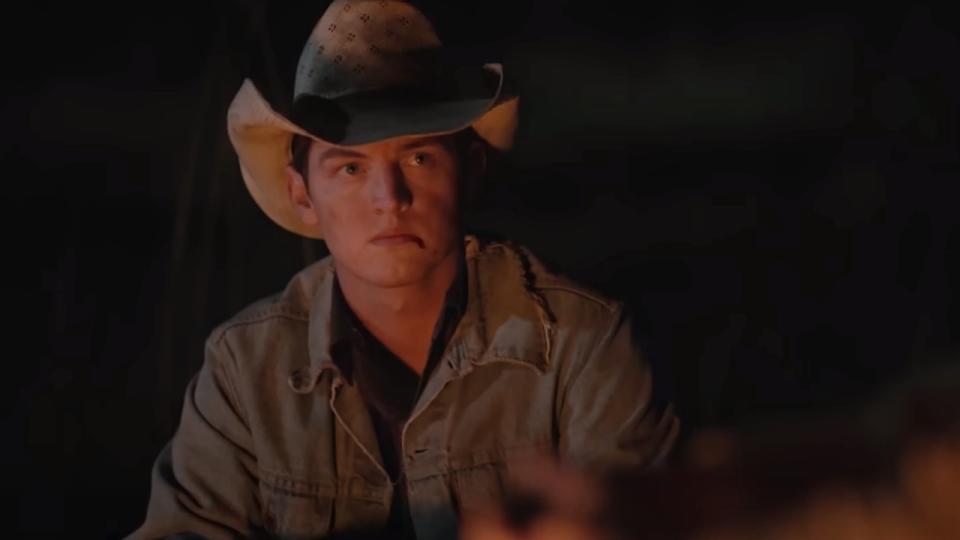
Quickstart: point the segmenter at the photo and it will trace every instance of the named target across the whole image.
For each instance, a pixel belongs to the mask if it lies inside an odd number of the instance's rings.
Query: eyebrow
[[[426,146],[443,146],[443,141],[440,137],[432,136],[412,140],[404,144],[399,148],[404,151],[405,151]]]
[[[318,158],[318,162],[321,163],[329,159],[340,158],[353,158],[355,159],[368,157],[365,154],[344,148],[332,147],[323,151]]]
[[[367,157],[366,154],[346,148],[338,147],[331,147],[321,152],[317,159],[320,164],[329,159],[343,158],[356,159],[362,159]],[[400,151],[408,151],[412,149],[430,146],[443,146],[443,141],[440,137],[432,136],[412,140],[400,146]]]

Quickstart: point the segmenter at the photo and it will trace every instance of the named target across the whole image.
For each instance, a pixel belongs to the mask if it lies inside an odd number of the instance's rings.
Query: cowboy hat
[[[517,121],[518,98],[503,91],[503,73],[501,64],[467,65],[448,56],[427,18],[413,6],[401,0],[334,0],[317,23],[301,53],[295,78],[293,106],[289,119],[273,109],[249,79],[245,80],[229,107],[227,117],[228,136],[238,156],[242,177],[254,200],[268,216],[285,229],[310,238],[322,238],[322,232],[303,225],[288,199],[286,168],[291,162],[291,144],[294,134],[341,146],[366,144],[398,136],[445,134],[471,127],[494,148],[505,151],[511,146]]]

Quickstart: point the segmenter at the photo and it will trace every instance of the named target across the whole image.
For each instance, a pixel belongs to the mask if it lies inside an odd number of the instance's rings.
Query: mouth
[[[374,237],[371,241],[374,245],[383,246],[396,246],[410,243],[415,244],[422,248],[423,247],[423,241],[416,235],[405,233],[385,233]]]

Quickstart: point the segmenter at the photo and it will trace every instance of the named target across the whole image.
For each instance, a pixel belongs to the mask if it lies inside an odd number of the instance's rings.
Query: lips
[[[389,231],[375,236],[371,241],[372,244],[384,246],[391,245],[398,245],[406,243],[415,243],[422,247],[422,240],[415,235],[408,233],[396,231]]]

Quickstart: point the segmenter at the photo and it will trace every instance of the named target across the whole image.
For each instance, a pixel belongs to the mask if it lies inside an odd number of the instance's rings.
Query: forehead
[[[401,151],[425,147],[442,147],[450,150],[454,150],[454,137],[451,133],[442,135],[411,135],[391,138],[366,144],[345,146],[333,144],[328,142],[312,139],[311,154],[330,155],[356,155],[373,156],[394,153]]]

